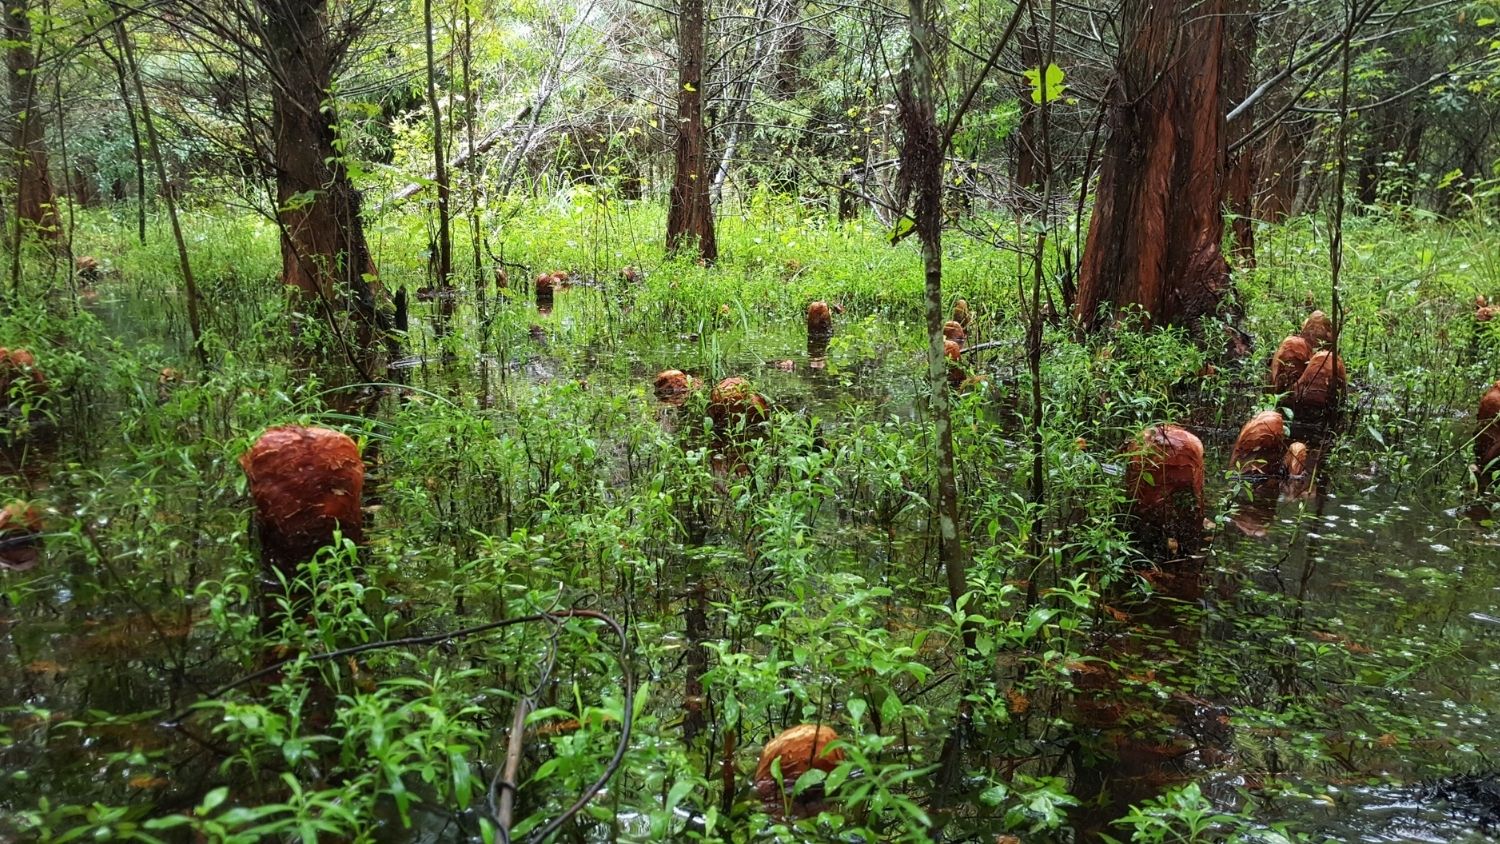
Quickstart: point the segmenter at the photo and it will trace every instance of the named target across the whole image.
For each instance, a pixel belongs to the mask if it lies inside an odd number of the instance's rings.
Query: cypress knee
[[[363,514],[360,506],[365,471],[356,443],[345,434],[331,429],[296,426],[281,426],[268,429],[240,459],[256,506],[255,523],[260,539],[262,561],[267,575],[277,570],[290,582],[299,566],[332,542],[336,529],[357,543],[363,540]]]
[[[1277,349],[1271,364],[1270,378],[1273,389],[1278,393],[1289,393],[1305,370],[1312,353],[1311,345],[1300,335],[1293,335],[1286,338]]]
[[[1138,536],[1154,544],[1160,543],[1170,548],[1193,544],[1201,537],[1203,516],[1204,458],[1202,443],[1195,435],[1178,425],[1164,424],[1145,429],[1137,439],[1128,460],[1125,477],[1127,492],[1131,499],[1131,513],[1136,519]]]
[[[1234,445],[1230,463],[1233,471],[1242,475],[1263,476],[1269,475],[1279,467],[1286,449],[1284,417],[1278,411],[1268,410],[1255,415],[1243,426]]]

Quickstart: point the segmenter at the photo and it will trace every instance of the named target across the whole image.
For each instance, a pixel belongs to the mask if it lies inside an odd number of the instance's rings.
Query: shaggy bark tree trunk
[[[945,569],[950,602],[954,607],[967,591],[966,567],[958,527],[959,513],[948,372],[943,326],[946,318],[942,300],[943,137],[936,118],[935,50],[939,47],[926,0],[909,0],[911,59],[909,84],[900,96],[902,126],[905,136],[901,153],[901,181],[904,193],[914,193],[913,216],[923,261],[930,407],[937,448],[937,495],[933,505],[940,529],[940,554]],[[973,657],[976,631],[967,623],[963,630],[966,656]]]
[[[6,2],[5,7],[5,37],[8,41],[7,62],[10,109],[10,132],[18,225],[46,241],[55,244],[61,239],[61,227],[49,170],[44,134],[44,122],[38,118],[39,105],[36,84],[37,60],[32,48],[32,29],[26,2]]]
[[[677,94],[678,125],[675,160],[676,170],[670,195],[667,234],[667,249],[674,251],[689,241],[695,242],[701,259],[708,264],[718,258],[707,168],[702,109],[702,72],[704,61],[704,0],[682,0],[678,19],[679,83]]]
[[[372,281],[376,272],[362,228],[359,197],[335,147],[335,120],[329,93],[339,49],[329,39],[326,0],[258,0],[264,17],[264,40],[274,88],[272,124],[277,201],[282,232],[283,282],[300,290],[311,304],[331,318],[333,304],[342,301],[357,324],[360,353],[372,352],[388,327],[376,300],[376,291]]]
[[[1042,188],[1038,153],[1041,145],[1039,134],[1039,105],[1033,101],[1031,84],[1023,77],[1017,80],[1021,119],[1014,135],[1014,170],[1013,177],[1021,207],[1035,211],[1040,210],[1032,195],[1039,193]],[[1019,27],[1017,36],[1022,68],[1026,70],[1042,68],[1043,61],[1034,14],[1031,21]]]
[[[1099,327],[1109,305],[1115,318],[1132,306],[1139,306],[1150,324],[1189,324],[1215,312],[1227,286],[1227,266],[1221,250],[1224,165],[1223,108],[1220,88],[1224,34],[1224,0],[1126,0],[1122,12],[1123,37],[1108,119],[1111,131],[1103,154],[1095,204],[1081,267],[1075,317],[1088,328]]]

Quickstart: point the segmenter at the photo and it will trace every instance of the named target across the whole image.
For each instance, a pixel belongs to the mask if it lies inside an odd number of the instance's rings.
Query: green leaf
[[[793,794],[799,795],[804,793],[813,786],[824,781],[826,777],[826,773],[820,769],[816,768],[810,768],[798,778],[793,787]]]
[[[893,228],[890,240],[894,242],[910,234],[915,227],[916,223],[912,217],[907,215],[902,215]]]
[[[205,795],[197,811],[200,816],[210,813],[227,799],[229,788],[221,787],[214,789]]]
[[[1057,64],[1053,63],[1047,66],[1045,70],[1045,85],[1043,81],[1043,70],[1039,67],[1025,70],[1022,75],[1032,88],[1031,98],[1034,103],[1039,104],[1054,101],[1060,97],[1064,89],[1064,72]]]
[[[665,809],[669,812],[675,809],[681,801],[694,788],[694,782],[689,779],[683,779],[674,784],[668,794]]]

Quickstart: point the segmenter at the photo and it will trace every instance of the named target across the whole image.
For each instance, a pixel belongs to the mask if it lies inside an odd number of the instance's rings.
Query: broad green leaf
[[[1060,97],[1064,89],[1064,72],[1057,64],[1053,63],[1047,66],[1045,70],[1045,85],[1043,79],[1043,73],[1040,67],[1023,70],[1023,76],[1030,85],[1032,89],[1031,97],[1033,102],[1038,104],[1054,101]]]

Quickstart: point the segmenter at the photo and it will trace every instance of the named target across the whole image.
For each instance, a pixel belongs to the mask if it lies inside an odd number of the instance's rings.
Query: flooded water
[[[1265,827],[1284,821],[1318,841],[1495,841],[1486,820],[1500,820],[1500,797],[1489,803],[1485,786],[1449,781],[1455,774],[1493,774],[1500,766],[1500,532],[1463,495],[1462,467],[1453,463],[1411,476],[1328,447],[1311,488],[1253,506],[1226,481],[1210,485],[1217,525],[1207,554],[1140,573],[1156,596],[1113,600],[1090,650],[1106,666],[1084,679],[1067,709],[1088,727],[1086,740],[1068,751],[1071,790],[1089,799],[1074,819],[1080,838],[1104,831],[1132,803],[1193,781],[1221,807],[1249,812]],[[207,749],[157,725],[162,714],[243,670],[216,657],[206,608],[173,596],[222,571],[183,571],[154,590],[122,594],[115,583],[136,562],[87,552],[91,513],[81,504],[75,541],[49,543],[35,572],[4,574],[0,617],[0,768],[17,788],[0,788],[0,814],[25,810],[38,799],[119,801],[158,811],[189,809],[200,796],[195,783],[219,762]],[[396,364],[405,384],[435,395],[478,394],[485,408],[506,392],[563,379],[648,402],[651,378],[663,368],[684,368],[709,382],[730,374],[748,374],[779,408],[826,419],[851,414],[916,418],[925,370],[899,339],[913,328],[873,321],[844,323],[828,349],[809,349],[800,328],[779,332],[668,330],[645,346],[602,342],[559,293],[559,309],[499,327],[515,339],[479,354],[445,356],[435,340]],[[169,500],[193,491],[164,489],[158,507],[172,518],[201,518],[207,559],[228,567],[243,559],[243,502],[217,502],[222,510],[197,512]],[[72,472],[65,447],[30,483],[38,496],[46,493],[49,472]],[[1221,465],[1229,447],[1222,432],[1202,432]],[[161,777],[162,760],[171,760],[178,775]],[[129,465],[96,471],[144,471]]]

